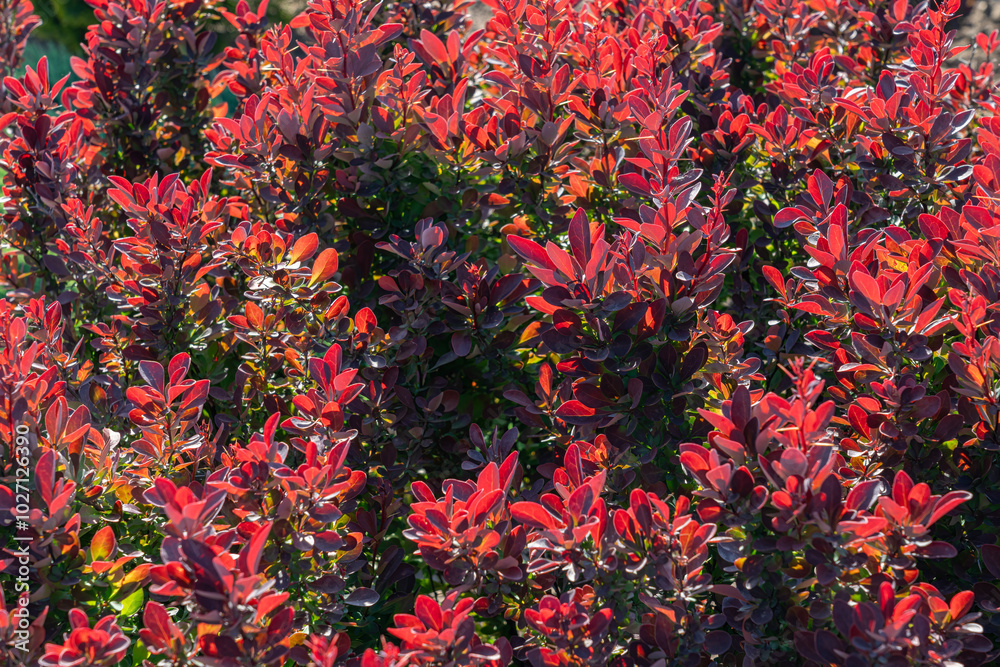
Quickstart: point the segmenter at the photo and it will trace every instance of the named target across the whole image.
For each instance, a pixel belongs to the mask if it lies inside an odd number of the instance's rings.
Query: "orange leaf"
[[[313,266],[312,274],[309,283],[309,287],[327,280],[337,271],[338,265],[338,256],[336,251],[332,248],[328,248],[320,253]]]
[[[90,548],[91,556],[93,561],[100,561],[109,560],[113,555],[116,550],[116,541],[113,529],[109,526],[105,526],[98,531],[94,536],[91,542]]]
[[[311,233],[297,240],[293,247],[289,260],[290,264],[308,259],[314,255],[318,247],[318,237],[316,233]]]

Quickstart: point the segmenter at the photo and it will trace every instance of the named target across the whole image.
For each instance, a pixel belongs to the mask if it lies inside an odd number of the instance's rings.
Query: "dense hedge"
[[[959,1],[794,0],[487,0],[493,19],[474,30],[468,0],[370,4],[364,0],[314,0],[288,25],[266,25],[265,8],[210,0],[98,0],[73,82],[50,78],[45,58],[13,77],[34,21],[27,0],[0,0],[0,117],[3,181],[0,329],[0,425],[4,465],[0,499],[5,538],[0,663],[47,666],[470,665],[995,665],[1000,624],[1000,465],[1000,103],[991,62],[999,36],[982,34],[971,51],[955,47],[949,25]],[[223,20],[240,33],[231,47],[214,44]]]

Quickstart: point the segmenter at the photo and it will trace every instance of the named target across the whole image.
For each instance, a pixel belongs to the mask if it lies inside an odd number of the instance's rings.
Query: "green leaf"
[[[145,647],[141,640],[137,640],[132,653],[133,664],[136,665],[142,664],[142,661],[149,658],[150,652]]]
[[[135,613],[143,606],[144,598],[144,594],[143,589],[139,588],[121,602],[122,608],[119,614],[121,616],[128,617]]]

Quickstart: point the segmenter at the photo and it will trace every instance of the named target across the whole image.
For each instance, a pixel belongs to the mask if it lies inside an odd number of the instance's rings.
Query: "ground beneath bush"
[[[990,32],[1000,27],[1000,2],[984,0],[965,2],[966,12],[956,27],[958,33],[955,44],[970,45],[974,46],[976,35],[982,32]],[[967,60],[971,58],[975,63],[982,59],[982,54],[976,49],[971,49],[960,56]]]

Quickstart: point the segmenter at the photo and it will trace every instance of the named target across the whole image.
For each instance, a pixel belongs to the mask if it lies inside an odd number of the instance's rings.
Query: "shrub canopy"
[[[0,0],[0,167],[3,171],[0,272],[0,431],[4,460],[0,521],[6,526],[0,641],[3,664],[54,666],[355,666],[982,665],[998,659],[1000,468],[1000,102],[990,61],[1000,46],[996,31],[963,50],[949,28],[960,2],[842,0],[488,0],[489,22],[474,27],[470,0],[369,3],[365,0],[313,0],[287,25],[268,25],[265,8],[210,0],[89,0],[95,14],[71,77],[53,81],[44,58],[14,76],[35,18],[26,0]],[[223,21],[239,35],[229,45],[216,44]]]

